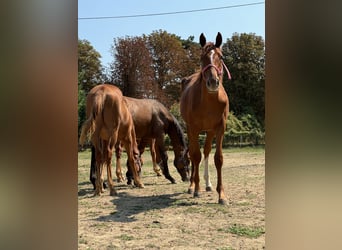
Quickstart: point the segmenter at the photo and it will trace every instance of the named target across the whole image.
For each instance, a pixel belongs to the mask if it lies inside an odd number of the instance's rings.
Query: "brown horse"
[[[112,85],[104,84],[93,87],[87,96],[86,107],[87,120],[83,123],[80,139],[80,144],[83,145],[86,139],[88,132],[95,150],[96,172],[95,195],[100,195],[103,191],[103,168],[105,164],[107,167],[107,177],[110,190],[110,195],[115,195],[116,193],[112,179],[111,168],[111,161],[113,149],[117,142],[118,141],[122,142],[126,150],[130,167],[133,174],[135,184],[139,187],[143,187],[138,174],[141,167],[137,145],[135,132],[132,117],[128,109],[120,89]]]
[[[169,111],[165,106],[156,100],[148,99],[139,99],[128,97],[124,97],[125,101],[133,119],[135,130],[139,143],[138,148],[141,155],[144,151],[145,147],[151,142],[155,142],[155,153],[156,161],[160,166],[165,177],[173,183],[176,183],[175,179],[170,175],[168,164],[168,157],[164,142],[166,133],[170,138],[175,157],[174,158],[174,164],[183,181],[188,181],[189,161],[188,151],[183,131],[177,120]],[[122,177],[121,171],[120,156],[121,153],[119,144],[116,145],[117,169],[117,175],[118,179]],[[95,180],[93,175],[94,171],[93,165],[91,165],[90,181],[94,184]],[[129,167],[127,175],[128,183],[130,183],[132,176]],[[152,149],[153,154],[153,146]]]
[[[156,155],[156,151],[155,147],[156,139],[152,138],[148,138],[147,140],[146,138],[146,144],[148,144],[150,148],[150,152],[152,160],[153,168],[154,172],[158,175],[156,176],[161,176],[161,170],[157,163]],[[116,174],[118,182],[120,182],[124,181],[124,178],[122,173],[121,162],[122,147],[121,143],[117,143],[115,153],[116,151]],[[141,165],[143,166],[143,161],[142,157],[141,157],[145,150],[145,148],[140,147],[144,144],[142,144],[140,139],[137,140],[138,144],[138,149],[139,149]]]
[[[189,193],[194,193],[194,197],[198,197],[200,192],[199,177],[199,166],[201,159],[201,152],[198,138],[201,131],[206,131],[206,138],[204,148],[204,158],[206,185],[207,192],[211,190],[211,186],[209,178],[208,165],[208,157],[211,150],[212,139],[216,136],[216,150],[214,158],[217,174],[217,191],[219,195],[219,203],[223,205],[227,203],[222,182],[222,167],[223,163],[222,148],[223,137],[226,125],[226,121],[229,109],[229,100],[222,84],[223,76],[223,67],[225,67],[230,79],[230,75],[222,60],[222,53],[220,47],[222,43],[222,36],[218,32],[215,44],[211,42],[206,43],[206,39],[202,32],[200,39],[200,43],[202,47],[201,60],[202,70],[182,80],[182,86],[183,90],[180,102],[180,109],[182,117],[186,123],[189,142],[189,150],[192,167],[190,182]]]

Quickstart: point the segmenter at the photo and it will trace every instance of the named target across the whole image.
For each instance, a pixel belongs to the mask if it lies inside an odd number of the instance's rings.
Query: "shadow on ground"
[[[137,220],[136,215],[141,213],[145,213],[152,210],[160,210],[174,205],[178,206],[177,201],[180,199],[177,197],[183,193],[166,194],[162,195],[144,196],[135,196],[126,192],[122,192],[112,201],[117,210],[106,216],[101,216],[95,220],[103,222],[107,221],[124,222],[132,222]],[[189,205],[193,205],[191,202],[186,204],[183,202],[180,206]]]

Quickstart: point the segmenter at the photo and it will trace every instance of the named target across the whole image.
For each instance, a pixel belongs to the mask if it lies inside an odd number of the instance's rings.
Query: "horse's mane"
[[[169,121],[169,125],[167,131],[167,133],[169,136],[170,137],[172,146],[175,147],[178,145],[176,141],[174,140],[177,138],[180,145],[181,146],[183,147],[183,151],[187,149],[187,147],[185,139],[183,130],[177,119],[170,113],[172,120]]]
[[[181,81],[181,90],[182,92],[188,87],[190,83],[192,84],[198,80],[201,76],[201,72],[199,69],[198,71],[191,75],[183,78]]]

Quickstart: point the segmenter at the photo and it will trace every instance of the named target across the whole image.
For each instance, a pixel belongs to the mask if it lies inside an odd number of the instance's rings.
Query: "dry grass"
[[[169,152],[169,163],[171,175],[177,180],[178,184],[172,184],[163,177],[157,177],[153,171],[149,152],[145,152],[142,182],[146,185],[144,189],[133,188],[123,183],[115,183],[119,196],[111,197],[108,190],[100,197],[93,197],[92,185],[89,181],[90,151],[79,152],[78,175],[78,192],[79,249],[222,249],[263,249],[265,245],[265,155],[264,149],[257,149],[245,148],[243,149],[224,149],[224,163],[223,172],[225,192],[229,199],[229,206],[224,206],[217,204],[218,198],[216,191],[206,193],[203,178],[201,180],[202,193],[200,198],[194,198],[187,193],[189,183],[183,183],[176,169],[172,166],[173,158],[173,153]],[[209,160],[212,185],[216,187],[216,172],[211,153]],[[203,169],[201,169],[201,177],[203,176]],[[125,158],[121,161],[124,166]]]

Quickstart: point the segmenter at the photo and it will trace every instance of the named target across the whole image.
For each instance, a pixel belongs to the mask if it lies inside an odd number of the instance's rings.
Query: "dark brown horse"
[[[163,104],[155,100],[147,99],[139,99],[128,97],[123,97],[132,116],[135,128],[136,136],[138,138],[139,142],[138,148],[140,153],[144,152],[145,147],[150,143],[152,138],[155,143],[156,160],[161,168],[164,175],[172,183],[176,183],[175,179],[170,174],[168,166],[168,157],[164,142],[166,133],[170,138],[175,157],[174,158],[174,164],[183,181],[188,181],[189,163],[190,163],[186,144],[183,131],[177,120]],[[121,167],[120,162],[117,157],[117,165],[118,176],[120,177]],[[91,164],[91,170],[90,179],[93,184],[94,182],[94,178],[92,174],[94,169]],[[128,183],[130,183],[132,176],[129,170],[127,175]],[[116,149],[117,156],[120,157],[118,144]]]
[[[211,184],[209,179],[208,164],[208,157],[211,150],[212,142],[213,138],[216,137],[216,150],[214,158],[217,174],[217,191],[219,195],[219,204],[226,204],[227,200],[225,196],[222,181],[222,167],[223,163],[222,148],[223,137],[226,125],[226,120],[228,115],[229,105],[228,97],[222,84],[224,66],[230,79],[230,75],[222,60],[222,53],[220,47],[222,43],[222,36],[218,32],[215,44],[211,42],[206,43],[206,39],[202,32],[200,38],[200,43],[202,47],[201,60],[201,71],[194,74],[187,78],[183,79],[182,86],[183,91],[180,102],[180,109],[182,117],[186,123],[189,142],[189,151],[192,164],[192,169],[190,182],[189,193],[194,193],[194,197],[198,197],[200,192],[199,177],[199,166],[201,159],[201,152],[198,138],[201,131],[206,131],[206,137],[204,151],[204,158],[206,185],[207,191],[211,190]]]
[[[107,177],[110,190],[110,195],[115,195],[116,193],[112,179],[111,166],[111,161],[113,149],[117,142],[118,141],[122,142],[126,150],[128,157],[129,165],[133,174],[135,184],[139,187],[143,187],[138,174],[140,170],[141,166],[132,116],[128,109],[120,89],[112,85],[104,84],[93,87],[87,96],[86,107],[87,120],[83,123],[80,139],[80,144],[83,145],[88,133],[95,150],[95,166],[96,172],[95,195],[100,195],[103,191],[103,168],[105,164],[107,168]]]
[[[153,138],[148,138],[146,143],[149,145],[150,149],[151,158],[152,158],[153,169],[157,176],[161,176],[161,170],[157,163],[156,155],[155,142],[156,140]],[[116,148],[115,146],[116,160],[116,171],[117,181],[120,182],[124,181],[125,178],[123,177],[121,165],[121,161],[122,147],[121,143],[117,143]],[[139,139],[137,140],[138,144],[138,149],[139,149],[141,165],[143,166],[143,161],[142,157],[141,157],[145,150],[146,149],[139,146],[144,144],[140,144],[140,140]]]

